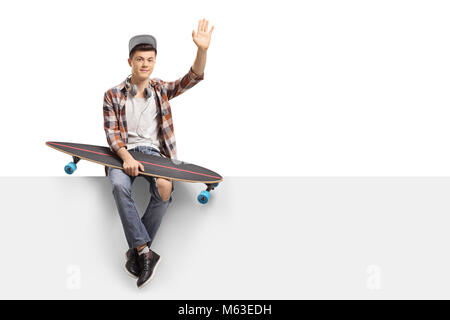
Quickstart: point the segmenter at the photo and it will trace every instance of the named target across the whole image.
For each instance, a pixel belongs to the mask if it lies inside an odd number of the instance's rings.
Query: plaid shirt
[[[158,126],[158,137],[160,144],[160,150],[163,155],[172,159],[176,159],[176,142],[174,132],[171,109],[169,100],[183,93],[204,79],[204,74],[200,75],[195,74],[191,67],[187,74],[175,81],[171,82],[165,82],[158,78],[150,79],[150,84],[156,93],[157,116]],[[128,140],[128,133],[125,106],[129,88],[125,80],[120,84],[110,89],[104,94],[103,112],[104,120],[104,128],[108,144],[113,152],[117,152],[122,147],[126,147]]]

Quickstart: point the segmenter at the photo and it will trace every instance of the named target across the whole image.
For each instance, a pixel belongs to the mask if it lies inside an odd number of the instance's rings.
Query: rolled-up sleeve
[[[204,79],[204,73],[198,75],[194,73],[191,66],[187,74],[175,81],[169,82],[162,81],[162,85],[167,94],[169,100],[183,93]]]

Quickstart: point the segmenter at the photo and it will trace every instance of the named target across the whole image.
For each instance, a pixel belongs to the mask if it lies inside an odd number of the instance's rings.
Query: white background
[[[103,92],[120,82],[131,72],[127,62],[128,39],[136,34],[149,33],[158,39],[158,56],[153,76],[169,81],[183,76],[194,62],[196,50],[191,34],[203,16],[215,26],[208,54],[204,80],[191,90],[171,101],[179,159],[206,166],[225,176],[270,176],[449,175],[450,153],[448,147],[449,128],[450,42],[450,3],[446,1],[193,1],[10,1],[0,3],[0,25],[2,44],[0,59],[2,97],[1,150],[0,176],[33,176],[64,175],[63,167],[70,158],[45,146],[45,141],[54,140],[106,145],[102,114]],[[103,175],[103,167],[87,162],[78,175]]]
[[[16,1],[0,4],[2,116],[1,126],[0,189],[2,193],[0,235],[2,252],[18,264],[5,264],[0,274],[1,298],[95,297],[198,298],[447,298],[449,260],[447,256],[449,181],[442,178],[413,178],[409,176],[448,175],[449,99],[450,70],[449,56],[450,3],[443,1],[95,1]],[[214,191],[207,206],[202,206],[194,199],[203,186],[177,182],[174,205],[166,215],[153,247],[164,258],[150,287],[136,292],[135,282],[122,271],[126,243],[107,179],[103,177],[103,167],[82,161],[75,177],[67,177],[62,168],[71,158],[45,146],[45,141],[54,140],[106,145],[102,113],[103,92],[128,76],[127,51],[129,37],[147,32],[158,39],[158,57],[153,76],[169,81],[182,77],[193,63],[197,49],[190,34],[204,16],[215,26],[205,72],[205,80],[191,90],[171,101],[180,159],[209,167],[226,177],[224,183]],[[15,274],[27,271],[22,248],[32,243],[34,250],[28,251],[40,276],[19,282]],[[134,194],[141,213],[148,199],[146,183],[134,184]],[[224,264],[224,252],[234,255],[236,264]],[[408,176],[403,178],[349,178],[349,176]]]

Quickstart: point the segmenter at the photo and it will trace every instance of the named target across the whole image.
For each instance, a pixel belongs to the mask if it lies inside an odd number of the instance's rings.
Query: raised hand
[[[199,20],[197,33],[196,34],[194,29],[192,32],[192,35],[194,43],[196,44],[199,49],[205,50],[209,48],[209,46],[211,38],[212,31],[214,30],[214,25],[208,33],[208,23],[210,22],[204,19],[203,20]]]

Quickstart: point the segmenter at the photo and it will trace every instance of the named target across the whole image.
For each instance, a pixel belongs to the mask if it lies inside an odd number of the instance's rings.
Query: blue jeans
[[[172,200],[172,194],[168,200],[164,202],[159,194],[156,182],[156,178],[145,175],[140,175],[150,182],[150,190],[151,198],[146,210],[142,217],[140,217],[134,201],[131,196],[131,187],[136,177],[130,176],[120,169],[108,167],[108,176],[112,184],[112,191],[120,217],[129,248],[135,248],[146,243],[150,246],[160,226],[163,216]],[[151,147],[139,146],[130,150],[137,151],[149,154],[161,156],[157,150]],[[172,193],[174,189],[172,183]]]

